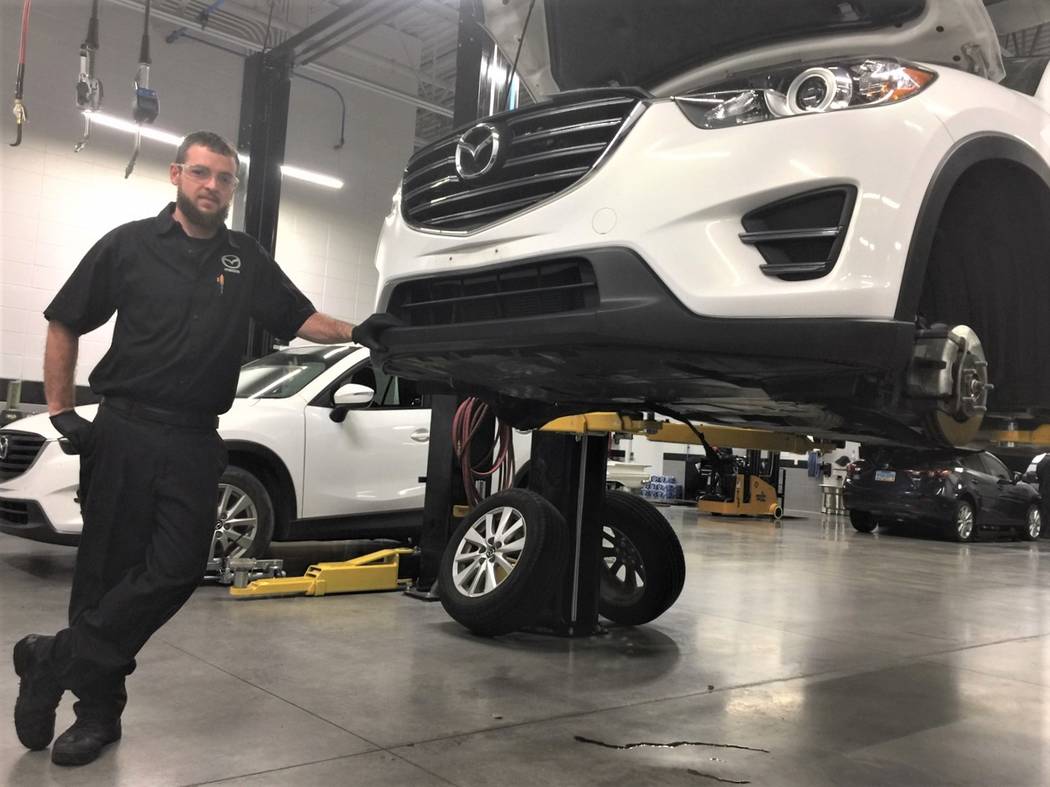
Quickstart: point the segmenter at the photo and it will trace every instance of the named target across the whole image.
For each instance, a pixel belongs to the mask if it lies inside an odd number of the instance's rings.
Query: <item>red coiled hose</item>
[[[478,398],[467,398],[457,409],[452,424],[452,437],[455,453],[460,463],[461,473],[468,502],[472,507],[480,503],[481,497],[476,482],[483,479],[490,478],[498,473],[496,491],[502,491],[512,486],[515,470],[513,431],[510,425],[497,421],[494,445],[495,458],[489,468],[487,459],[472,467],[470,447],[473,438],[490,413],[490,407]]]

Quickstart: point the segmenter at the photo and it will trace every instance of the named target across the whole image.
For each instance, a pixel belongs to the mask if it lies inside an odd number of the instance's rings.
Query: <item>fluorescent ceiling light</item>
[[[345,183],[340,179],[289,165],[282,165],[281,169],[284,176],[301,180],[325,187],[336,189],[342,189]]]
[[[148,125],[139,126],[129,121],[101,112],[83,112],[92,122],[101,126],[134,134],[141,129],[142,137],[161,142],[177,147],[181,144],[183,137]],[[281,165],[282,175],[290,178],[312,183],[321,186],[334,189],[342,189],[345,185],[343,180],[312,171],[289,165]],[[249,160],[247,155],[239,155],[242,161],[247,164]]]
[[[97,124],[106,127],[134,134],[141,128],[129,121],[99,112],[85,112],[84,114],[90,118],[93,124]],[[141,134],[145,138],[167,143],[176,147],[181,143],[182,138],[174,134],[162,131],[149,125],[142,125]]]

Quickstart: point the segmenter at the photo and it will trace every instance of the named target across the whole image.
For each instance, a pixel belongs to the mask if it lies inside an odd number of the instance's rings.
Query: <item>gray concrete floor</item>
[[[761,785],[1050,785],[1050,541],[955,544],[894,534],[858,535],[844,520],[790,519],[779,530],[758,521],[707,520],[679,509],[667,512],[686,547],[687,584],[678,605],[653,624],[576,642],[525,634],[487,640],[463,632],[439,607],[395,594],[237,602],[218,587],[205,587],[145,648],[130,682],[123,740],[88,767],[70,770],[51,765],[48,753],[21,749],[8,722],[0,723],[0,783],[14,785],[183,785],[209,783],[255,785],[702,785],[728,782]],[[74,552],[0,535],[0,647],[6,660],[14,642],[28,631],[50,632],[62,626]],[[611,749],[575,740],[577,736],[613,744],[691,742],[721,744]],[[0,705],[11,708],[18,685],[8,665]],[[68,697],[58,712],[60,730],[73,720]]]

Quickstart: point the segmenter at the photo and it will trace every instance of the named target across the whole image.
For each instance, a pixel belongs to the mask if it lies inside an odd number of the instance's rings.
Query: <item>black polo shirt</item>
[[[281,339],[290,340],[316,309],[285,275],[270,255],[251,236],[222,228],[213,240],[202,241],[189,238],[172,216],[174,202],[153,218],[128,223],[108,233],[89,251],[43,314],[47,319],[60,322],[79,335],[95,330],[117,312],[111,347],[89,377],[95,394],[127,397],[153,406],[215,414],[227,411],[233,402],[250,317]]]

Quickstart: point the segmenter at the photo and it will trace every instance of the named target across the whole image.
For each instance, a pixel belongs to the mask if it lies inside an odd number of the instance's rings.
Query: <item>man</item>
[[[223,225],[237,184],[238,154],[223,138],[205,131],[186,136],[169,171],[177,198],[156,217],[126,224],[105,235],[88,253],[44,313],[49,322],[45,354],[44,385],[51,421],[68,443],[67,451],[81,454],[80,495],[84,521],[71,594],[68,627],[53,636],[29,635],[14,646],[14,664],[21,683],[14,718],[19,739],[30,750],[46,749],[54,736],[55,711],[65,689],[76,694],[76,722],[53,743],[52,760],[59,765],[80,765],[96,759],[103,747],[121,737],[120,717],[127,700],[124,678],[135,669],[135,656],[148,639],[187,601],[204,573],[214,527],[217,483],[226,463],[226,452],[216,430],[219,415],[232,404],[250,317],[281,338],[301,337],[318,343],[371,342],[392,320],[377,314],[357,327],[318,312],[254,240]],[[115,312],[117,317],[110,349],[91,374],[90,385],[103,400],[93,424],[74,412],[74,372],[79,336],[104,324]]]

